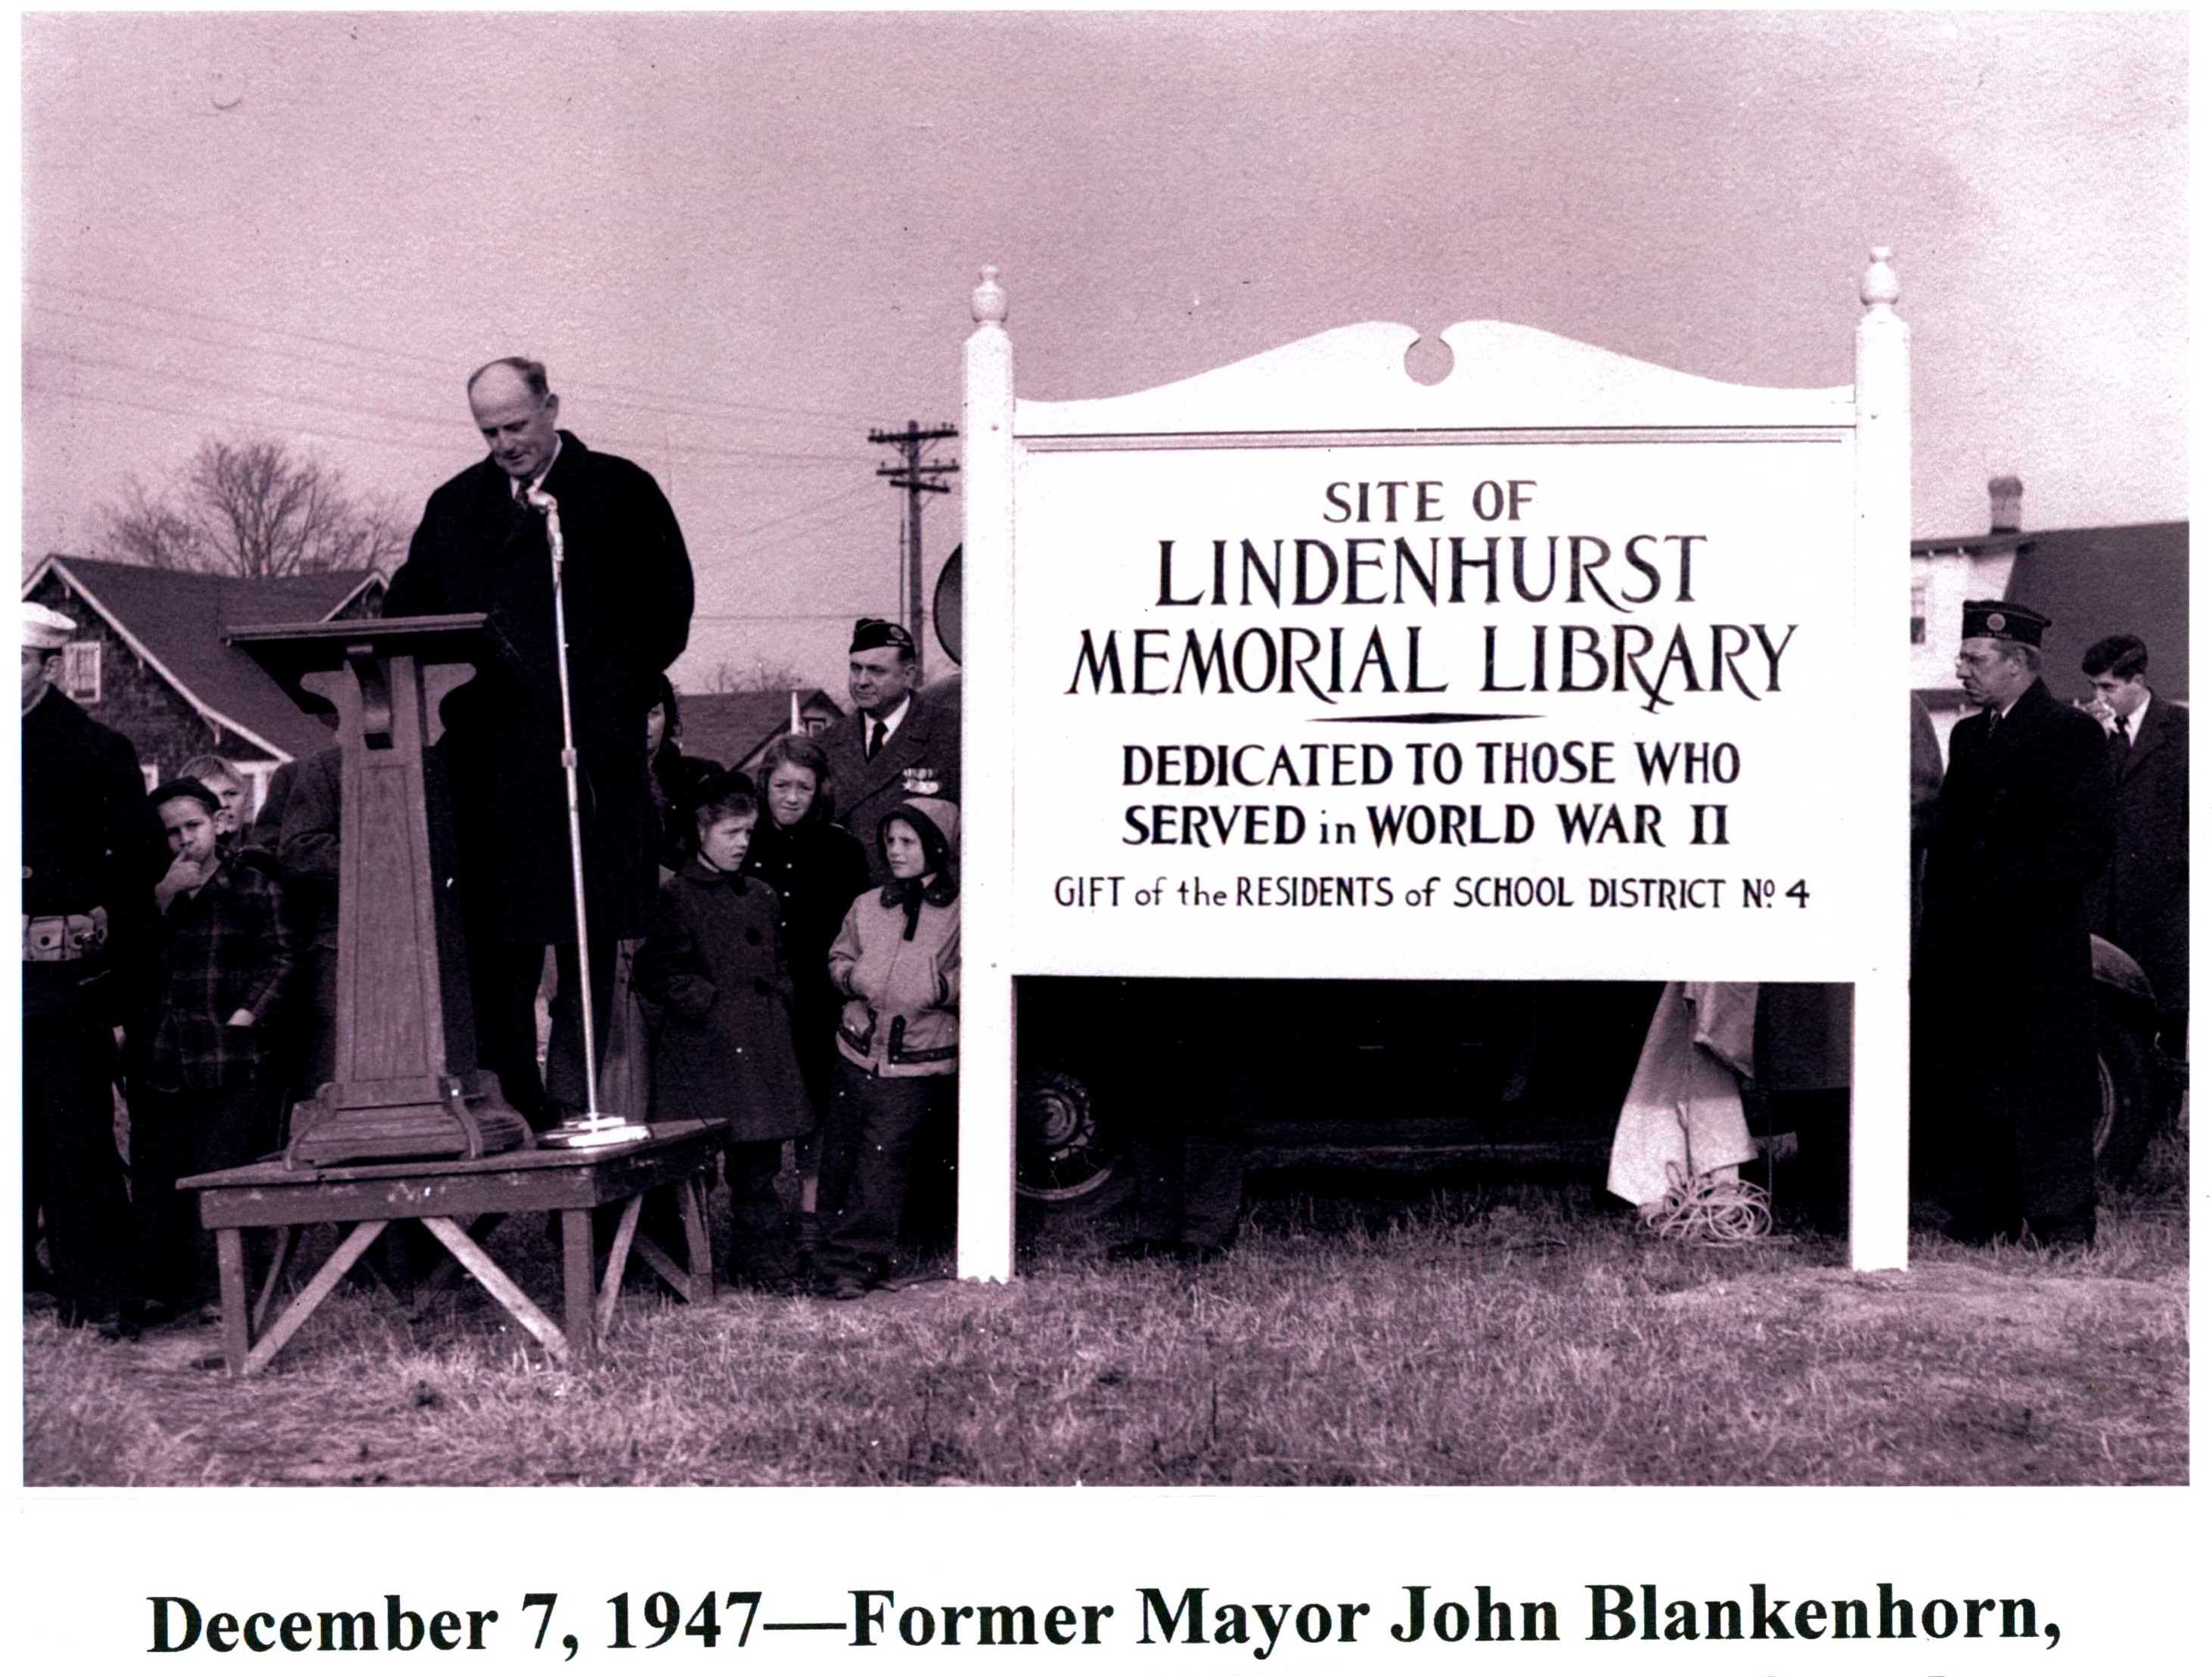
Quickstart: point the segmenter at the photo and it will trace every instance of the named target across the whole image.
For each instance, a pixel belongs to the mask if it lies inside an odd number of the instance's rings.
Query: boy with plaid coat
[[[214,1297],[213,1240],[199,1229],[194,1198],[176,1189],[178,1179],[244,1164],[276,1147],[280,1138],[283,1086],[274,1073],[273,1029],[295,960],[278,880],[221,854],[215,841],[219,798],[198,781],[167,782],[150,794],[175,860],[155,893],[161,907],[146,1050],[138,1073],[131,1125],[133,1191],[147,1291],[170,1315],[198,1308]]]

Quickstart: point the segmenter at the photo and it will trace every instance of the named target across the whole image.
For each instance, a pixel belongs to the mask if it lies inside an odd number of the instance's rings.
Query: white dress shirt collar
[[[527,491],[539,489],[557,460],[562,447],[562,440],[556,432],[554,449],[536,475],[527,480],[509,479],[510,497],[520,501]]]
[[[870,732],[880,723],[883,730],[882,740],[885,744],[893,736],[911,709],[913,697],[910,693],[901,699],[900,704],[891,712],[880,719],[873,717],[866,718]]]

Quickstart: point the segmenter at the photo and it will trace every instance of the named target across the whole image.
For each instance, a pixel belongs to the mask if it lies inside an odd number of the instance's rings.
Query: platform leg
[[[252,1331],[258,1332],[264,1324],[300,1230],[294,1226],[285,1224],[276,1230],[276,1245],[268,1272],[253,1305],[251,1318]]]
[[[623,1207],[599,1292],[596,1320],[597,1332],[603,1337],[610,1333],[644,1198],[642,1194],[633,1196]]]
[[[456,1223],[443,1217],[422,1218],[423,1225],[454,1254],[460,1265],[467,1270],[504,1309],[557,1359],[566,1361],[569,1353],[567,1336]]]
[[[714,1298],[714,1284],[712,1250],[704,1216],[705,1189],[697,1175],[685,1178],[678,1187],[678,1199],[687,1248],[686,1255],[692,1283],[690,1302],[696,1303],[710,1302]]]
[[[250,1331],[243,1230],[234,1227],[218,1228],[216,1234],[225,1368],[234,1379],[246,1375]]]
[[[589,1210],[565,1210],[562,1211],[564,1327],[571,1357],[580,1364],[595,1361],[597,1351],[592,1220]]]
[[[266,1368],[292,1336],[318,1308],[387,1224],[380,1221],[361,1223],[349,1230],[335,1250],[245,1357],[244,1372],[251,1375]]]

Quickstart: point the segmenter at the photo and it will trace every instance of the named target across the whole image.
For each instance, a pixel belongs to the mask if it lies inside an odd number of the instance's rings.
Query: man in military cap
[[[1957,1238],[1983,1241],[2024,1236],[2047,1246],[2089,1245],[2094,1234],[2094,1129],[2099,1106],[2095,1015],[2084,890],[2106,864],[2114,842],[2112,783],[2103,733],[2094,720],[2053,698],[2039,677],[2044,616],[2008,601],[1972,601],[1965,606],[1956,672],[1967,697],[1984,709],[1956,725],[1928,850],[1921,959],[1914,980],[1915,1141]]]
[[[829,758],[836,820],[864,841],[873,884],[883,887],[890,878],[873,837],[882,817],[914,796],[935,797],[957,803],[960,795],[958,718],[915,691],[920,668],[914,640],[904,626],[883,619],[864,617],[856,622],[848,655],[848,691],[855,710],[829,729],[822,742]]]
[[[23,1030],[22,1034],[24,1210],[27,1239],[42,1213],[52,1283],[65,1321],[88,1323],[111,1337],[127,1331],[125,1311],[137,1303],[129,1210],[114,1135],[115,1028],[125,1017],[133,959],[142,954],[152,911],[152,887],[168,866],[168,851],[130,742],[92,719],[55,686],[64,648],[77,632],[71,619],[32,603],[21,607]]]

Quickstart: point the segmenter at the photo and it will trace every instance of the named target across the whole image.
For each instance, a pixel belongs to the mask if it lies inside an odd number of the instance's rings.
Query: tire
[[[1087,1088],[1082,1080],[1062,1072],[1034,1073],[1022,1080],[1017,1095],[1016,1192],[1019,1199],[1042,1204],[1065,1205],[1093,1199],[1115,1176],[1115,1166]]]
[[[2100,1107],[2094,1143],[2100,1174],[2110,1186],[2124,1186],[2134,1178],[2158,1125],[2160,1101],[2147,1029],[2128,1009],[2100,1005],[2098,1023]]]

